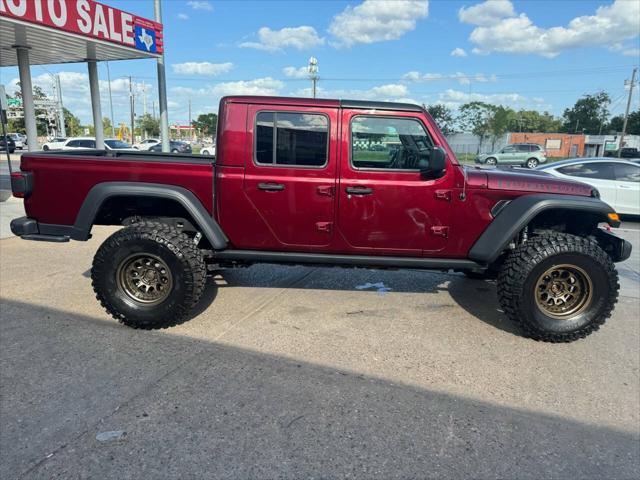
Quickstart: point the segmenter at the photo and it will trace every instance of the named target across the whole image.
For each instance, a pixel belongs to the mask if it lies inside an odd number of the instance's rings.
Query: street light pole
[[[624,119],[623,125],[623,129],[621,134],[620,141],[618,149],[618,158],[620,158],[621,152],[624,145],[624,139],[626,132],[627,125],[629,112],[632,98],[635,81],[637,70],[637,68],[634,68],[632,74],[630,86],[629,93]]]
[[[129,76],[129,84],[130,106],[130,110],[131,132],[131,144],[133,145],[135,142],[134,127],[135,129],[135,111],[134,96],[132,86],[132,78],[133,77]]]

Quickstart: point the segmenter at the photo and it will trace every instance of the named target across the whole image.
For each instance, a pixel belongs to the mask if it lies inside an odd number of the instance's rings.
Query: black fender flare
[[[489,264],[495,261],[517,234],[521,230],[535,217],[540,213],[546,210],[556,209],[594,213],[600,218],[602,222],[606,222],[615,227],[619,226],[619,222],[615,222],[608,217],[609,213],[616,212],[608,204],[597,198],[568,195],[540,194],[533,194],[519,197],[511,201],[500,210],[494,219],[472,246],[468,254],[468,258],[479,263]]]
[[[171,199],[182,205],[190,214],[204,236],[216,250],[225,249],[228,243],[228,239],[218,224],[212,217],[199,200],[192,192],[182,187],[171,185],[135,182],[104,182],[96,185],[89,191],[76,217],[71,236],[75,240],[87,240],[97,213],[105,201],[110,198],[120,196],[135,196]]]

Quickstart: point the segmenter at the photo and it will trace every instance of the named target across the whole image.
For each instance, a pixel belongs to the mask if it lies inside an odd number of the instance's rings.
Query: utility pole
[[[115,138],[115,131],[114,114],[112,96],[112,90],[110,74],[109,63],[107,60],[106,63],[108,81],[108,85],[109,99],[110,106],[111,128],[111,136]]]
[[[170,152],[169,133],[168,110],[167,103],[166,86],[165,61],[163,52],[157,60],[158,89],[159,99],[160,127],[160,134],[162,145],[162,152]],[[154,7],[155,21],[162,24],[161,0],[154,0]]]
[[[147,110],[146,95],[146,84],[143,80],[142,86],[143,102],[143,121],[146,121]],[[147,134],[146,127],[143,132],[143,138],[147,139]]]
[[[66,137],[66,129],[64,117],[64,111],[61,84],[59,75],[55,75],[56,87],[57,96],[58,104],[58,119],[59,135],[62,137]]]
[[[317,58],[312,56],[309,59],[308,69],[309,77],[312,83],[312,98],[316,98],[317,90],[317,82],[319,78],[318,73],[318,62]]]
[[[130,110],[131,132],[131,144],[133,145],[135,142],[134,127],[135,129],[135,110],[134,97],[132,85],[132,78],[133,77],[129,76],[129,84],[130,106]]]
[[[618,151],[618,158],[620,158],[621,152],[624,145],[624,139],[626,132],[627,125],[629,112],[632,99],[633,92],[637,70],[637,68],[634,68],[632,74],[629,91],[628,101],[627,102],[622,131]]]

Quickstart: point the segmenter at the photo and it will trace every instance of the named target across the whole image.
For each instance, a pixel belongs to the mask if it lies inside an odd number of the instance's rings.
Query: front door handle
[[[258,185],[258,189],[266,191],[281,191],[285,189],[285,185],[283,184],[271,183],[259,183]]]
[[[345,190],[347,194],[352,195],[369,195],[373,193],[373,189],[368,187],[347,187]]]

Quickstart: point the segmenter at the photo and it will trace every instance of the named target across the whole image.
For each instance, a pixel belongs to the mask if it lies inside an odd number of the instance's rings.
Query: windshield
[[[131,148],[130,145],[120,140],[105,140],[104,143],[110,148],[114,149],[118,149]]]

